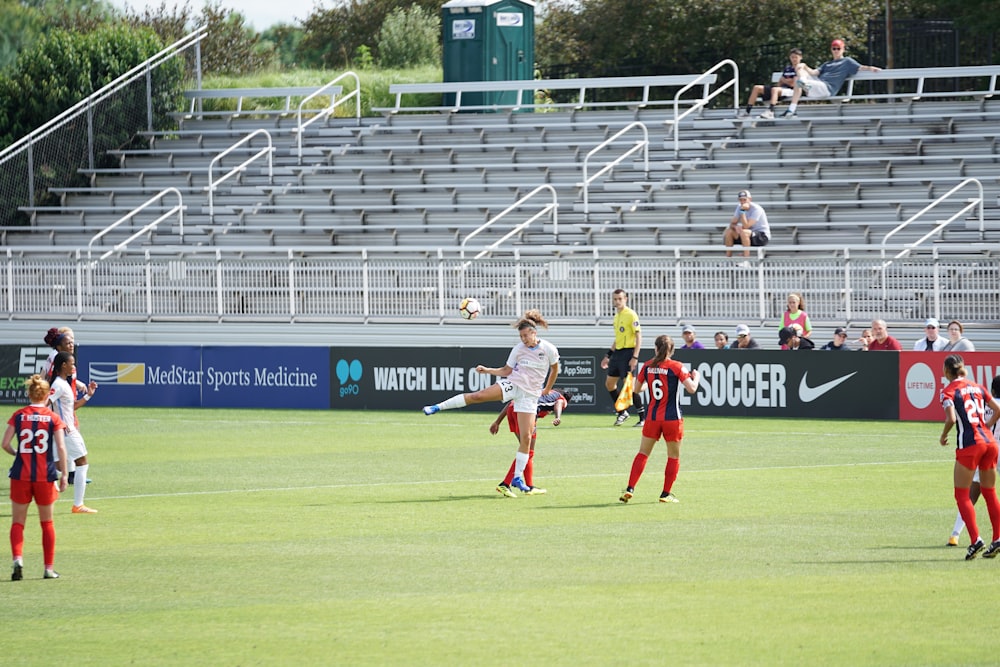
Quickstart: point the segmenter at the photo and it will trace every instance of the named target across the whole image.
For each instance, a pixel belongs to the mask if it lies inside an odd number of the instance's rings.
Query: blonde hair
[[[31,403],[41,403],[46,400],[50,392],[50,384],[39,374],[35,374],[24,381],[27,394]]]
[[[800,293],[789,293],[787,298],[785,299],[794,297],[798,302],[798,311],[804,311],[805,309],[804,299]],[[787,312],[791,312],[791,310],[786,307]]]

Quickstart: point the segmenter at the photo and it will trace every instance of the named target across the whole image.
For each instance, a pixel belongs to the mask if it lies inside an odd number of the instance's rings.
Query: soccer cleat
[[[630,416],[627,410],[618,413],[614,426],[621,426],[628,418]]]
[[[547,493],[547,489],[531,486],[530,486],[528,491],[525,492],[526,495],[542,495]]]
[[[512,481],[512,486],[517,489],[525,493],[529,492],[531,488],[525,483],[521,477],[514,477]]]
[[[645,422],[644,418],[640,418],[638,422],[632,426],[634,427],[632,428],[641,428],[643,427]]]
[[[620,497],[620,502],[624,503],[628,503],[631,498],[633,497],[634,493],[634,487],[627,487]]]
[[[440,411],[440,407],[436,405],[430,405],[428,406],[424,406],[423,409],[424,414],[428,416],[436,413]]]
[[[797,117],[797,113],[793,111],[789,110],[786,110],[781,116],[783,118],[793,118]]]
[[[975,543],[971,544],[968,549],[964,560],[972,560],[984,549],[985,545],[982,539],[978,538]]]
[[[662,492],[659,498],[659,502],[664,503],[679,503],[679,501],[674,494],[667,492]]]
[[[948,547],[957,547],[958,545],[958,537],[957,535],[953,535],[949,537],[947,544]]]
[[[509,485],[502,483],[496,487],[497,492],[506,497],[511,498],[517,498],[516,494],[511,489]]]
[[[1000,553],[1000,539],[992,542],[983,554],[983,558],[991,559],[997,557]]]
[[[60,577],[58,573],[51,569],[45,569],[43,577],[45,579],[56,579]]]
[[[22,564],[18,562],[14,562],[11,577],[11,581],[19,581],[23,579],[23,568]]]
[[[78,506],[72,506],[72,513],[74,514],[85,513],[89,514],[90,513],[98,513],[98,510],[90,508],[84,505],[80,505]]]
[[[760,119],[765,120],[770,120],[774,119],[774,114],[772,110],[766,110],[760,114]]]

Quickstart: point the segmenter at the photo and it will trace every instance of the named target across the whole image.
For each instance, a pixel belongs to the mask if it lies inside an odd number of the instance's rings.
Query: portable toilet
[[[442,6],[443,57],[443,81],[448,82],[479,81],[532,80],[534,72],[534,24],[535,2],[528,0],[451,0]],[[462,105],[517,104],[518,91],[462,93]],[[521,104],[533,102],[533,91],[522,91]],[[443,104],[448,105],[454,104],[454,94],[445,94]]]

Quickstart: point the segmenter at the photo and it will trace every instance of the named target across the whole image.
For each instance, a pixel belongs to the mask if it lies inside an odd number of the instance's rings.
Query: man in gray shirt
[[[825,62],[817,69],[812,69],[803,63],[799,64],[797,71],[798,75],[795,91],[788,109],[782,116],[795,116],[798,102],[803,94],[812,99],[819,99],[829,97],[838,93],[845,80],[860,71],[868,71],[877,72],[882,70],[878,67],[862,65],[852,58],[844,56],[845,46],[842,39],[834,39],[831,45],[832,60]]]

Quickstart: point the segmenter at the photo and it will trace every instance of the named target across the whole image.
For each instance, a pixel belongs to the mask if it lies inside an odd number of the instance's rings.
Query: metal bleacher
[[[768,321],[780,312],[787,291],[809,290],[814,319],[856,323],[877,314],[893,322],[948,315],[942,308],[964,309],[960,295],[970,275],[987,282],[997,273],[1000,231],[1000,100],[960,98],[805,105],[795,120],[738,120],[733,109],[703,108],[679,121],[669,105],[462,113],[441,109],[364,118],[330,118],[298,136],[295,117],[284,114],[178,112],[176,129],[144,133],[145,147],[110,151],[118,166],[84,169],[90,186],[54,188],[59,205],[23,207],[31,226],[0,228],[2,248],[30,265],[30,247],[75,257],[104,229],[168,186],[183,195],[183,223],[165,223],[123,248],[121,242],[167,207],[155,206],[96,244],[111,257],[98,268],[107,293],[115,295],[116,261],[127,274],[141,265],[169,278],[146,291],[157,296],[115,304],[82,296],[64,312],[75,318],[214,319],[218,321],[444,321],[452,317],[450,302],[466,294],[481,295],[490,317],[508,318],[530,298],[567,323],[591,323],[607,317],[595,304],[594,291],[627,274],[654,321]],[[719,248],[739,190],[749,188],[769,215],[773,241],[744,264],[726,260]],[[962,196],[895,235],[886,256],[885,235],[947,191],[972,176],[982,183],[985,217],[982,229],[971,214],[956,220],[912,252],[906,248],[967,202]],[[648,164],[634,154],[584,190],[584,156],[634,121],[648,132]],[[557,215],[512,232],[512,227],[539,210],[536,203],[519,205],[512,220],[482,229],[490,220],[544,183],[555,191]],[[209,166],[221,152],[261,128],[269,133],[226,155],[218,169],[239,169],[208,198]],[[317,276],[328,285],[350,276],[345,298],[355,305],[325,310],[311,285]],[[987,297],[958,314],[973,322],[1000,321],[1000,303]],[[601,164],[614,160],[630,142],[603,149],[591,159]],[[211,279],[210,266],[232,279],[227,285],[189,282]],[[240,164],[268,145],[270,163]],[[11,317],[48,315],[19,308]],[[188,298],[214,290],[217,298]],[[683,299],[659,295],[681,290]]]

